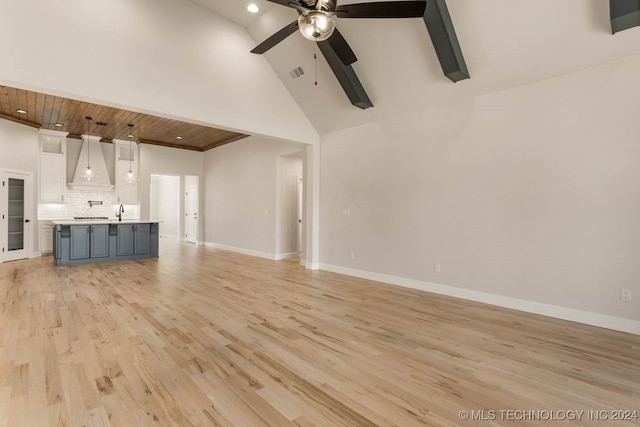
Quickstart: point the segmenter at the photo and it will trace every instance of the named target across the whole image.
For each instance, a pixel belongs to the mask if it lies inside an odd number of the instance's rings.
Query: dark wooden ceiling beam
[[[640,0],[610,0],[610,16],[612,32],[614,34],[617,32],[629,29],[633,27],[640,26]]]
[[[138,143],[143,144],[162,146],[170,148],[176,148],[189,150],[193,151],[197,151],[201,152],[204,151],[202,148],[198,147],[183,145],[179,144],[167,143],[159,141],[150,140],[144,139],[140,139],[139,138]]]
[[[4,119],[10,121],[38,129],[42,126],[39,123],[33,122],[27,120],[21,119],[4,114],[0,113],[0,119]]]
[[[345,93],[353,105],[363,109],[374,107],[351,65],[346,65],[341,62],[331,45],[327,41],[317,42],[317,44]]]
[[[426,0],[426,6],[423,18],[445,76],[455,82],[470,78],[466,65],[445,0]]]

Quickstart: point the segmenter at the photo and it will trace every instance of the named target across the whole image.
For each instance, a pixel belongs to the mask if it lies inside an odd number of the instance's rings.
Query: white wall
[[[548,309],[555,315],[640,333],[640,183],[638,121],[640,106],[640,57],[634,57],[560,77],[382,121],[332,133],[323,138],[321,182],[321,261],[325,268],[360,275],[377,274],[379,279],[541,312]],[[635,300],[631,303],[619,301],[620,288],[632,289]],[[441,264],[441,273],[433,272],[435,263]],[[343,209],[350,209],[351,215],[343,215]]]
[[[30,172],[32,173],[32,200],[31,204],[32,208],[31,217],[34,221],[31,222],[32,226],[32,251],[35,252],[39,251],[39,229],[35,220],[37,216],[38,172],[38,130],[30,127],[4,120],[0,120],[0,171],[4,170]]]
[[[30,127],[5,120],[0,120],[0,168],[26,171],[34,173],[34,178],[37,183],[38,155],[38,130]]]
[[[301,157],[295,156],[282,156],[277,159],[277,178],[276,201],[277,205],[276,216],[276,258],[294,257],[298,257],[297,194],[297,189],[298,177],[302,177],[303,173],[303,161]]]
[[[179,229],[179,217],[180,195],[182,194],[180,190],[180,177],[174,176],[166,176],[161,182],[161,206],[162,206],[160,218],[161,223],[160,227],[160,231],[163,236],[167,236],[176,237],[180,236]]]
[[[208,244],[242,251],[256,255],[271,258],[276,258],[276,222],[278,171],[277,164],[280,156],[300,151],[299,145],[274,141],[258,137],[249,137],[242,140],[207,151],[204,155],[204,167],[205,171],[204,190],[206,192],[205,223],[206,232],[205,239]]]
[[[152,175],[150,179],[149,204],[149,219],[152,221],[159,221],[161,205],[160,202],[161,195],[160,194],[160,183],[158,178],[161,175]]]
[[[180,190],[180,177],[171,175],[153,175],[151,178],[150,193],[150,218],[159,221],[160,237],[167,237],[178,238],[180,235],[180,201],[182,192]]]
[[[141,144],[139,148],[140,150],[140,164],[139,168],[140,178],[139,187],[140,215],[142,219],[149,219],[150,215],[150,208],[151,174],[157,174],[176,175],[180,176],[180,194],[184,193],[184,180],[185,175],[194,175],[202,179],[203,173],[203,153],[189,150],[175,149],[159,146],[145,144]],[[179,214],[182,219],[184,216],[184,199],[179,196]],[[184,236],[184,221],[180,221],[178,232],[180,236]],[[198,241],[202,241],[203,234],[201,224],[198,233]],[[203,205],[203,197],[200,197],[200,211],[202,211]]]
[[[0,22],[0,50],[3,55],[3,65],[0,71],[0,83],[7,85],[118,107],[254,134],[261,134],[293,141],[315,142],[319,139],[317,133],[263,56],[249,53],[255,43],[244,29],[188,1],[162,0],[114,0],[101,3],[73,0],[56,3],[46,0],[33,0],[28,2],[3,1]]]

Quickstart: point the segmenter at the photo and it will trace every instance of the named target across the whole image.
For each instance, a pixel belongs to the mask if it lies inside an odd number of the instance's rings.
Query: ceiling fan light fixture
[[[322,41],[328,39],[334,32],[336,25],[336,15],[320,10],[310,10],[300,15],[298,19],[298,23],[301,34],[306,38],[312,41]]]

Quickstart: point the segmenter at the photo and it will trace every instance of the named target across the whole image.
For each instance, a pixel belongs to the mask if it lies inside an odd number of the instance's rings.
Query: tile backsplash
[[[54,220],[73,219],[73,217],[105,217],[114,218],[119,205],[114,202],[116,196],[111,192],[99,191],[77,190],[65,190],[64,197],[65,203],[55,204],[38,204],[38,220]],[[138,219],[140,210],[139,205],[127,205],[122,217],[126,219]],[[89,201],[101,201],[103,205],[96,205],[90,206]]]

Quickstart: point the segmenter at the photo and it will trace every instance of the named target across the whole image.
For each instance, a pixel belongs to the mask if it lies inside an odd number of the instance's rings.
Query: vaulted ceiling
[[[359,60],[351,65],[375,107],[363,111],[352,106],[315,44],[294,33],[262,56],[249,53],[252,48],[298,17],[295,10],[264,0],[255,0],[262,12],[251,16],[245,9],[250,0],[155,0],[104,4],[98,13],[92,3],[75,0],[57,6],[45,0],[35,0],[42,13],[34,15],[22,1],[6,3],[0,33],[0,47],[4,60],[0,75],[0,84],[133,112],[137,111],[175,122],[185,122],[233,132],[238,135],[258,135],[290,142],[317,143],[323,134],[372,122],[391,120],[396,116],[429,114],[439,107],[491,93],[640,55],[640,27],[612,34],[609,0],[544,0],[528,1],[498,0],[446,0],[447,5],[471,78],[454,83],[444,75],[423,19],[339,19],[338,26]],[[142,139],[170,144],[176,142],[173,130],[162,136],[139,134]],[[45,36],[52,46],[74,46],[74,49],[52,49],[41,42]],[[39,28],[37,35],[25,32],[13,37],[28,26]],[[299,68],[305,73],[293,79],[291,70]],[[206,149],[214,138],[199,144],[197,149]],[[357,3],[363,0],[343,0],[340,4]],[[72,121],[69,130],[77,134]],[[619,17],[626,22],[628,14]]]
[[[352,107],[326,62],[313,42],[306,40],[299,34],[293,34],[264,55],[297,102],[321,134],[374,121],[385,120],[398,114],[405,114],[573,72],[640,53],[640,28],[633,28],[613,35],[609,0],[542,0],[530,1],[494,0],[446,0],[471,79],[453,83],[444,75],[428,32],[422,19],[338,19],[338,28],[350,44],[358,59],[353,68],[375,107],[362,112]],[[258,44],[298,16],[294,10],[265,0],[254,0],[262,10],[257,18],[247,19],[246,5],[249,1],[192,0],[245,26]],[[293,78],[290,72],[299,66],[305,71],[303,77]],[[367,0],[338,0],[339,4],[361,3]],[[637,4],[639,0],[612,0]]]

